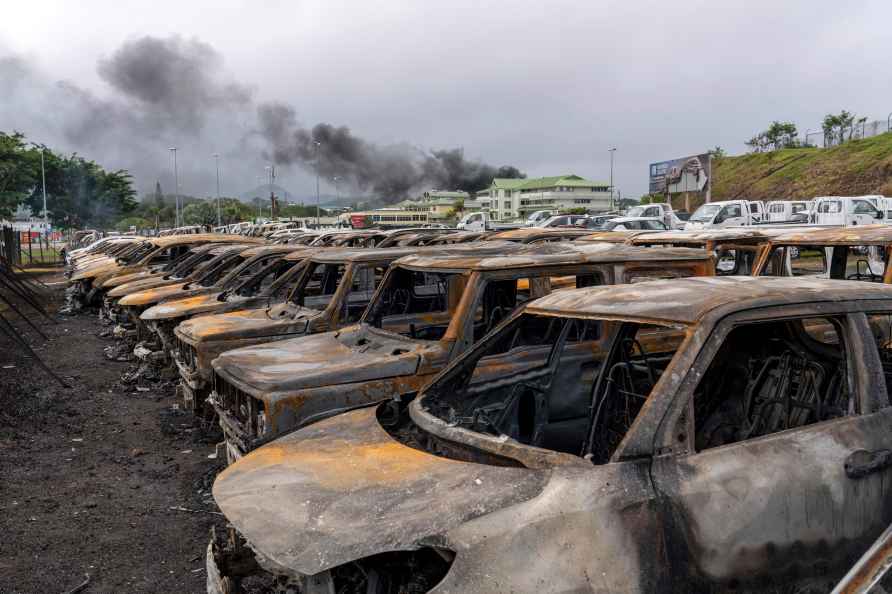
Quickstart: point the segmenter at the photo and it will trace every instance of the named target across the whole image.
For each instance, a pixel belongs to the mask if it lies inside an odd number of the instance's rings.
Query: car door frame
[[[703,467],[722,469],[721,455],[738,455],[741,449],[760,449],[772,453],[772,446],[786,438],[793,444],[798,436],[819,441],[823,427],[832,432],[840,425],[846,425],[846,433],[875,435],[878,422],[887,427],[892,415],[877,347],[864,313],[892,313],[892,302],[863,300],[835,303],[829,302],[768,306],[716,317],[712,322],[711,329],[673,395],[654,437],[651,476],[665,516],[664,529],[672,575],[683,581],[705,577],[694,568],[703,569],[702,559],[709,559],[713,573],[725,571],[726,586],[738,586],[738,575],[758,575],[759,568],[752,566],[752,556],[767,558],[795,554],[807,559],[814,550],[803,545],[801,551],[781,550],[772,542],[765,543],[764,550],[751,549],[750,559],[738,559],[735,565],[729,557],[722,563],[722,550],[705,550],[695,534],[697,523],[690,517],[698,512],[681,504],[681,495]],[[849,383],[856,409],[849,415],[697,452],[694,447],[693,397],[695,389],[731,330],[738,325],[776,320],[842,316],[848,360],[861,363],[847,365]],[[872,525],[856,538],[823,543],[828,553],[825,570],[828,574],[841,569],[843,573],[859,554],[859,547],[868,545],[892,519],[892,498],[887,496],[892,488],[890,470],[886,470],[860,482],[844,483],[836,489],[836,494],[860,490],[868,494],[880,490],[889,501]],[[753,486],[742,477],[737,485],[733,480],[720,484],[724,492],[739,495]],[[752,516],[749,535],[766,530],[765,519],[760,514]],[[718,533],[740,516],[716,517]],[[837,477],[843,470],[843,460],[824,466]],[[766,587],[765,564],[758,587]],[[831,550],[841,553],[836,559],[830,554]],[[716,586],[715,582],[707,579],[706,586]],[[770,509],[767,527],[771,531]],[[728,548],[734,543],[724,542],[724,549]],[[794,506],[797,502],[790,498],[788,504]],[[772,567],[768,575],[773,575],[777,567]],[[713,465],[702,464],[712,458]],[[804,499],[803,507],[807,510],[808,500]],[[829,485],[830,493],[837,486]],[[727,509],[730,514],[740,510]]]

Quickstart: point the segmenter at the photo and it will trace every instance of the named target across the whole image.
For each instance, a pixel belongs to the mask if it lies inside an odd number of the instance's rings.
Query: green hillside
[[[870,138],[850,141],[840,146],[827,149],[810,148],[796,149],[785,149],[767,153],[757,153],[717,159],[713,165],[713,201],[738,198],[759,199],[809,198],[822,195],[854,195],[877,194],[892,196],[892,132]]]

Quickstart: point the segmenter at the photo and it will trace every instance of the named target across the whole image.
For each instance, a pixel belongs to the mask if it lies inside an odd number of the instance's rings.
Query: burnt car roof
[[[314,261],[330,263],[388,260],[394,260],[404,256],[416,253],[421,249],[417,246],[409,247],[373,248],[362,249],[350,248],[338,250],[329,250],[316,254],[312,257]]]
[[[464,244],[429,246],[404,246],[384,248],[348,248],[322,251],[318,254],[313,256],[313,260],[319,262],[352,262],[394,260],[408,256],[422,254],[433,256],[447,256],[451,254],[472,254],[477,253],[490,257],[502,251],[508,254],[535,248],[510,242],[478,244],[470,243]]]
[[[821,228],[816,229],[791,231],[779,234],[772,238],[772,243],[810,245],[855,245],[878,244],[892,244],[892,225],[879,224],[862,226]]]
[[[295,248],[284,257],[284,260],[299,261],[304,259],[312,255],[317,252],[332,248],[328,248],[317,246],[313,247],[297,244],[287,244],[294,248]]]
[[[239,235],[219,234],[186,234],[182,235],[176,235],[159,237],[145,238],[158,247],[166,247],[194,243],[216,242],[229,243],[259,243],[261,240],[249,238]]]
[[[202,248],[207,247],[211,249],[207,250],[213,255],[216,256],[232,252],[238,252],[255,247],[251,244],[237,243],[239,244],[212,244],[209,246],[201,246]]]
[[[634,284],[593,287],[555,292],[530,303],[527,312],[550,315],[638,319],[686,324],[693,324],[715,309],[728,305],[736,311],[771,305],[871,299],[892,299],[892,285],[811,278],[730,276],[726,277],[692,277],[650,281]]]
[[[655,262],[684,260],[689,261],[704,261],[711,257],[702,250],[690,248],[662,248],[658,249],[610,243],[595,243],[577,244],[568,242],[537,245],[514,253],[504,255],[442,252],[431,254],[420,253],[402,258],[397,264],[408,267],[479,270],[496,270],[510,268],[579,263]]]
[[[264,255],[280,253],[287,253],[301,249],[301,246],[297,246],[288,244],[276,244],[272,245],[266,245],[249,247],[241,254],[246,258]]]
[[[669,244],[678,242],[693,243],[704,243],[708,241],[735,241],[748,240],[767,241],[771,236],[757,229],[745,228],[720,228],[714,229],[682,231],[662,231],[646,234],[646,236],[637,236],[630,239],[630,243],[634,245],[650,243],[665,243]]]
[[[579,237],[591,234],[591,230],[583,229],[561,228],[529,227],[508,230],[497,232],[485,238],[488,241],[497,240],[520,241],[527,239],[538,237],[563,236],[572,237]]]

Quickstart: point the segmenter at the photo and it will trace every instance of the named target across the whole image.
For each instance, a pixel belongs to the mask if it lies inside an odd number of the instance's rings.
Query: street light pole
[[[42,182],[43,204],[44,223],[45,225],[44,231],[49,238],[49,229],[47,207],[47,201],[46,186],[45,175],[44,152],[44,148],[41,148],[41,168]]]
[[[613,182],[614,166],[614,155],[616,150],[616,146],[607,150],[610,154],[610,204],[611,210],[615,210],[614,199],[614,186]]]
[[[222,226],[221,208],[220,185],[219,160],[219,154],[214,152],[213,157],[215,158],[216,172],[216,185],[217,219],[217,225],[218,227]]]
[[[172,152],[174,166],[175,188],[175,227],[180,227],[181,225],[180,200],[178,179],[177,156],[177,147],[170,147],[168,151]]]
[[[319,228],[320,197],[319,182],[319,171],[318,154],[318,150],[322,143],[318,141],[314,141],[315,148],[314,150],[315,154],[316,184],[316,228]]]

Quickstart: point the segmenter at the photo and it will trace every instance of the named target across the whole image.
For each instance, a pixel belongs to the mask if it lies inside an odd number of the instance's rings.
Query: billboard
[[[649,193],[656,194],[672,194],[694,192],[708,194],[711,181],[711,157],[710,153],[705,153],[651,164],[649,172]]]

